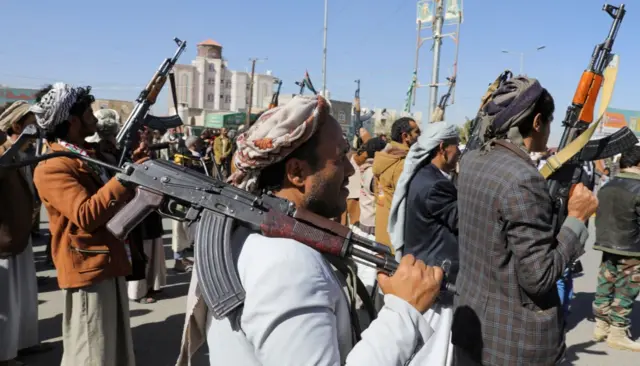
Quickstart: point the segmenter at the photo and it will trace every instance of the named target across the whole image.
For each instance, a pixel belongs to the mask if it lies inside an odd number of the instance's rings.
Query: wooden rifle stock
[[[147,87],[148,93],[146,97],[150,104],[155,104],[157,98],[163,87],[166,82],[167,76],[155,74],[157,75],[155,76]]]

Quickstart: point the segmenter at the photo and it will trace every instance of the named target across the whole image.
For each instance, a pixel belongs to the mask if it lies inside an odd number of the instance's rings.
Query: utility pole
[[[435,3],[434,22],[433,27],[433,39],[434,43],[433,50],[433,64],[430,88],[430,98],[428,114],[428,119],[433,114],[438,103],[438,91],[439,75],[440,53],[442,43],[441,38],[442,38],[443,18],[443,0],[436,0]]]
[[[326,70],[327,48],[327,40],[328,18],[328,0],[325,0],[324,15],[324,35],[323,58],[323,66],[322,70],[323,76],[323,81],[322,94],[326,99]]]
[[[250,80],[249,97],[248,105],[246,113],[245,128],[247,130],[250,126],[251,118],[251,113],[253,97],[254,76],[255,74],[255,66],[257,61],[265,61],[268,59],[266,58],[263,59],[255,58],[248,60],[252,62],[251,76]]]

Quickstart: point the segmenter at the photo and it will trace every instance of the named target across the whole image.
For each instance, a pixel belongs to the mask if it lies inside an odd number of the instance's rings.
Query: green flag
[[[313,85],[311,82],[310,77],[307,70],[306,72],[305,70],[305,77],[303,81],[303,82],[307,89],[308,89],[316,95],[318,94]]]
[[[409,88],[407,92],[407,96],[404,111],[406,112],[410,112],[411,105],[413,94],[417,81],[417,72],[415,71],[414,70],[412,80]]]

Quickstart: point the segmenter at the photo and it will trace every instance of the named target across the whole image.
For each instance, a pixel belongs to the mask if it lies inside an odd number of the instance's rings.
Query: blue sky
[[[242,70],[249,67],[249,57],[268,57],[268,61],[257,65],[257,71],[270,70],[284,80],[283,92],[292,93],[298,88],[293,84],[308,69],[317,90],[322,87],[323,0],[222,1],[112,0],[94,5],[87,1],[3,0],[0,22],[5,30],[0,56],[0,83],[16,87],[37,87],[55,81],[93,85],[98,98],[133,100],[165,57],[172,55],[175,49],[172,38],[177,36],[190,42],[180,63],[188,63],[195,57],[195,44],[211,37],[223,45],[223,55],[229,62],[231,69]],[[458,83],[455,102],[447,111],[447,120],[462,124],[465,116],[472,117],[487,86],[505,67],[519,72],[519,56],[501,53],[502,49],[525,52],[525,73],[539,79],[555,98],[557,108],[551,142],[556,144],[561,134],[560,122],[595,44],[604,40],[611,23],[610,17],[600,10],[604,0],[466,0],[464,6],[464,22],[461,29]],[[352,100],[357,77],[362,81],[361,97],[365,106],[402,109],[414,64],[416,0],[330,0],[327,79],[327,86],[335,99]],[[632,65],[640,58],[635,35],[640,33],[640,8],[630,5],[614,48],[621,57],[621,65],[611,106],[626,109],[637,109],[638,97],[634,91],[640,83],[640,76]],[[432,55],[428,46],[422,46],[420,71],[422,84],[429,82]],[[447,41],[443,45],[442,78],[448,73],[453,62],[454,50],[453,42]],[[415,108],[426,112],[428,90],[419,89]],[[166,111],[167,99],[166,94],[159,103],[159,109]],[[546,50],[534,52],[539,45],[546,45]]]

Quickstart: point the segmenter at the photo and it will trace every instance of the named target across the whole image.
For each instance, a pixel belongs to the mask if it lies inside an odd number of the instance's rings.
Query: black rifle
[[[138,131],[144,126],[157,130],[164,130],[181,126],[183,123],[179,116],[159,117],[149,115],[149,109],[154,104],[168,77],[172,79],[172,87],[175,85],[171,71],[184,51],[187,43],[175,37],[174,42],[178,45],[178,49],[172,58],[167,58],[160,66],[147,86],[141,92],[139,96],[136,100],[137,104],[125,123],[116,136],[116,142],[120,147],[122,152],[119,165],[122,165],[133,147],[136,143],[138,138]],[[177,99],[175,87],[173,87],[172,94],[177,114]]]
[[[66,156],[83,159],[117,172],[116,178],[124,184],[137,187],[135,198],[119,211],[107,224],[107,229],[118,238],[123,238],[149,214],[156,210],[162,215],[176,220],[189,222],[196,231],[196,260],[207,265],[196,265],[196,270],[202,286],[203,297],[216,319],[221,319],[243,304],[245,296],[234,261],[230,237],[233,229],[237,225],[259,232],[268,237],[280,237],[296,240],[326,255],[342,258],[348,257],[392,275],[398,266],[388,247],[353,234],[350,229],[336,222],[295,206],[288,201],[269,194],[256,195],[191,170],[163,160],[148,160],[140,164],[128,163],[120,168],[70,152],[57,152],[1,167],[14,168],[30,164],[53,157]],[[443,281],[443,290],[455,294],[455,285]]]

